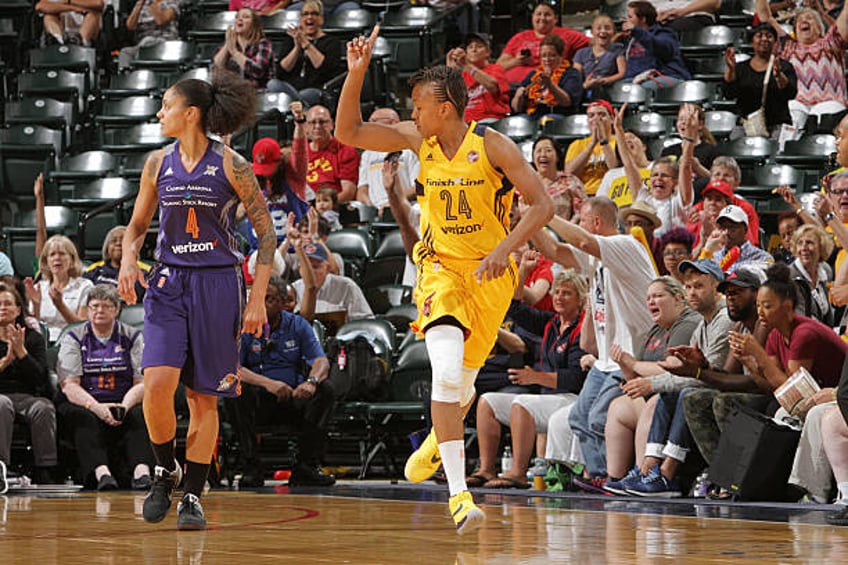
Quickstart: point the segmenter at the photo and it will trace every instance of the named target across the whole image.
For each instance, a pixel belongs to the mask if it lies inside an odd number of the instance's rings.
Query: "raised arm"
[[[633,201],[636,201],[641,190],[643,184],[640,170],[625,140],[625,131],[623,125],[623,117],[626,111],[627,105],[625,102],[615,114],[614,123],[615,138],[619,141],[618,148],[622,163],[626,173]]]
[[[844,41],[848,38],[848,7],[843,3],[843,7],[840,13],[836,19],[835,25],[837,26],[837,30]]]
[[[370,63],[372,49],[379,32],[379,25],[374,28],[369,38],[359,36],[347,43],[348,74],[343,85],[338,104],[335,126],[335,136],[342,143],[363,149],[386,152],[408,149],[417,151],[420,146],[422,139],[413,122],[402,122],[392,125],[385,125],[377,123],[363,122],[360,107],[360,96],[366,73]]]
[[[549,225],[561,238],[574,247],[596,257],[600,258],[601,253],[597,237],[576,224],[569,222],[558,216],[554,216]]]
[[[785,31],[780,25],[774,17],[771,12],[768,0],[755,0],[755,12],[761,22],[767,22],[775,29],[779,37],[786,35]]]

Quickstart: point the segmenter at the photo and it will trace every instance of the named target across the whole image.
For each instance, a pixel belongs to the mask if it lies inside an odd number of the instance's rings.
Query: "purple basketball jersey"
[[[237,246],[235,235],[235,212],[239,199],[225,175],[223,164],[224,145],[210,139],[205,154],[191,173],[185,170],[179,155],[179,141],[165,147],[158,179],[158,196],[160,211],[160,227],[155,256],[158,262],[173,266],[194,267],[221,267],[242,263],[244,259]]]

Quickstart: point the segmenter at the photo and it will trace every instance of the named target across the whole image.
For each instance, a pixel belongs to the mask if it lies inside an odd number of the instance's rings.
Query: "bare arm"
[[[564,240],[576,248],[596,257],[600,258],[600,246],[596,236],[588,232],[578,225],[556,216],[550,221],[550,227]]]
[[[250,164],[239,154],[227,148],[224,155],[224,170],[228,180],[244,205],[247,214],[256,233],[258,241],[257,260],[254,275],[254,281],[243,318],[243,332],[259,336],[267,319],[264,302],[276,245],[276,237],[268,208]]]
[[[390,208],[400,231],[405,252],[411,259],[414,246],[420,239],[417,231],[410,218],[411,206],[405,195],[399,181],[396,168],[396,164],[388,163],[384,163],[383,168],[383,178]]]
[[[776,31],[779,37],[786,35],[785,31],[776,20],[772,14],[769,5],[768,0],[755,0],[755,11],[760,21],[769,23]]]
[[[576,259],[572,249],[568,246],[558,242],[544,230],[540,230],[530,238],[535,247],[547,258],[568,268],[574,268],[579,269],[579,264]]]
[[[357,187],[351,180],[341,179],[340,182],[341,190],[338,195],[339,203],[348,202],[352,200],[356,200],[357,191]]]
[[[47,239],[47,233],[45,211],[45,198],[43,184],[43,173],[39,173],[34,182],[36,232],[35,256],[40,257]]]
[[[525,353],[527,349],[525,342],[515,333],[499,327],[497,339],[497,344],[510,353]]]
[[[506,176],[518,189],[529,206],[525,211],[522,218],[515,227],[481,262],[476,272],[478,280],[500,276],[509,264],[509,254],[535,234],[553,217],[553,204],[539,176],[529,165],[516,145],[509,138],[494,130],[487,128],[484,139],[484,144],[492,165],[503,171]]]
[[[121,402],[127,411],[142,401],[144,392],[144,387],[142,379],[134,379],[134,384],[125,394]]]
[[[139,192],[134,205],[132,217],[125,232],[122,243],[122,255],[118,289],[123,300],[128,304],[136,303],[135,284],[138,280],[145,286],[144,278],[137,264],[138,254],[143,244],[144,238],[158,204],[157,188],[156,184],[164,152],[159,150],[149,156],[146,162],[141,176]]]
[[[836,20],[835,24],[840,35],[844,41],[848,36],[848,6],[844,5],[839,15]]]
[[[77,9],[81,9],[86,11],[99,12],[103,12],[105,5],[104,0],[74,0],[71,5],[75,6]]]
[[[403,122],[393,125],[385,125],[377,123],[363,122],[360,107],[360,96],[365,77],[370,61],[372,48],[379,32],[379,26],[375,26],[371,36],[367,39],[360,37],[355,38],[347,44],[347,58],[349,71],[342,88],[337,109],[335,135],[341,143],[364,149],[387,152],[409,149],[417,151],[421,144],[422,139],[413,122]]]

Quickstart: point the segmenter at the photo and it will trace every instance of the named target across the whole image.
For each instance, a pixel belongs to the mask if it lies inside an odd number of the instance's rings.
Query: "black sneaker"
[[[828,524],[838,526],[848,526],[848,506],[842,506],[838,511],[831,512],[826,515],[826,520]]]
[[[98,482],[97,487],[97,491],[109,491],[118,490],[119,486],[115,478],[110,474],[106,474],[101,477]]]
[[[182,481],[183,473],[179,463],[175,461],[176,467],[172,472],[163,467],[156,465],[154,472],[154,476],[150,491],[144,501],[143,510],[143,516],[145,521],[153,523],[157,523],[163,520],[169,511],[173,494],[175,490]]]
[[[296,464],[293,469],[289,481],[289,486],[318,486],[323,487],[332,486],[336,481],[335,476],[325,474],[319,467],[302,464]]]
[[[153,483],[152,479],[148,473],[137,478],[133,478],[131,482],[131,486],[132,490],[141,491],[146,491],[150,489]]]
[[[178,514],[177,525],[177,530],[205,530],[206,526],[206,522],[200,502],[198,497],[190,493],[186,493],[178,504],[177,510]]]

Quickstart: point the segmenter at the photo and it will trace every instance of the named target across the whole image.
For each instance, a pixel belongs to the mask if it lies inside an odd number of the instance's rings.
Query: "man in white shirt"
[[[399,182],[404,195],[411,200],[415,198],[415,180],[419,173],[420,165],[417,155],[409,150],[402,150],[399,154],[364,150],[360,157],[359,178],[356,199],[361,202],[378,208],[381,216],[384,208],[388,206],[388,196],[384,183],[383,170],[385,161],[397,158],[396,178],[395,182]],[[389,108],[378,108],[370,115],[369,122],[391,125],[399,123],[400,119],[396,111]]]
[[[328,272],[328,258],[327,253],[323,246],[310,243],[304,246],[304,251],[312,266],[318,291],[315,312],[317,314],[340,311],[345,311],[347,321],[373,317],[373,313],[364,295],[355,282],[347,277],[332,274]],[[292,283],[300,298],[304,293],[304,283],[302,279]]]
[[[591,277],[590,299],[592,323],[596,344],[585,343],[587,331],[581,337],[581,344],[586,351],[597,351],[585,361],[591,369],[568,419],[569,425],[579,441],[584,462],[592,479],[586,486],[600,488],[606,475],[606,453],[604,432],[609,404],[621,394],[620,384],[624,379],[621,369],[610,357],[609,352],[614,343],[629,351],[635,350],[636,342],[652,325],[645,301],[648,286],[656,274],[647,250],[635,237],[618,233],[617,206],[607,197],[596,197],[586,201],[581,209],[580,224],[576,225],[554,217],[550,226],[566,243],[558,243],[542,232],[532,240],[546,256],[567,267],[576,268]]]

